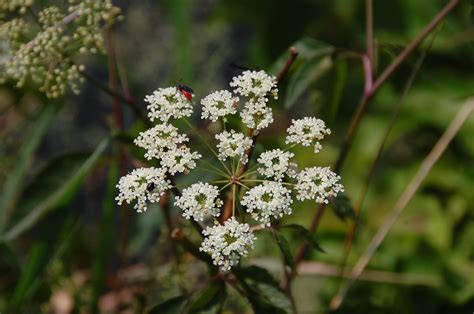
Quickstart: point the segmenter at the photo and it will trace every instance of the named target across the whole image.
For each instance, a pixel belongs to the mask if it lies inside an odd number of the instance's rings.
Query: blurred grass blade
[[[13,297],[10,302],[12,307],[16,307],[20,305],[26,294],[29,288],[31,283],[36,277],[38,272],[40,272],[43,265],[42,261],[47,253],[47,248],[46,243],[42,242],[36,242],[30,251],[27,262],[24,266],[21,276],[17,285],[14,292]]]
[[[8,177],[5,183],[0,200],[0,232],[4,230],[12,213],[13,206],[21,187],[21,184],[33,157],[34,152],[38,146],[46,132],[51,121],[55,114],[57,107],[52,104],[48,104],[43,110],[37,120],[26,135],[25,135],[23,144],[16,159],[14,168]]]
[[[93,167],[95,163],[104,152],[110,143],[110,138],[107,138],[100,143],[91,155],[82,165],[78,170],[73,173],[70,177],[66,179],[60,187],[32,209],[29,213],[12,227],[2,236],[0,237],[0,241],[9,241],[17,237],[27,230],[35,225],[46,213],[71,199],[79,189],[81,183],[87,174]]]
[[[337,114],[339,110],[342,94],[347,81],[348,73],[348,64],[347,60],[340,58],[335,63],[335,80],[332,95],[332,97],[329,109],[329,121],[334,122]]]
[[[91,303],[92,313],[97,313],[97,307],[99,298],[103,288],[103,285],[106,274],[106,268],[107,258],[115,246],[113,230],[114,231],[115,206],[116,186],[119,175],[119,167],[117,162],[113,162],[109,168],[106,192],[103,202],[102,209],[102,219],[100,227],[100,238],[93,264],[91,281],[92,283],[92,299]]]
[[[191,40],[192,29],[191,28],[191,0],[167,0],[167,6],[171,16],[174,29],[174,45],[176,53],[174,55],[174,60],[176,68],[176,73],[178,73],[179,79],[188,84],[192,78],[192,73]]]

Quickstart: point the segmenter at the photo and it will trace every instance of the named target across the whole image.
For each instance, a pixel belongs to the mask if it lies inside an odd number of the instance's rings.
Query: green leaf
[[[249,298],[252,308],[253,309],[255,313],[266,313],[279,314],[283,314],[288,313],[288,312],[272,304],[271,302],[261,298],[258,298],[254,296],[253,296]]]
[[[223,304],[226,297],[225,283],[221,282],[214,282],[201,292],[191,305],[189,309],[189,313],[196,313],[208,310],[217,305]]]
[[[50,123],[56,112],[57,107],[51,104],[46,106],[45,107],[38,118],[33,124],[30,130],[25,136],[25,140],[19,152],[14,168],[8,177],[4,185],[0,200],[0,232],[4,230],[9,220],[14,203],[18,195],[25,175],[33,157],[33,154],[47,130]]]
[[[249,301],[255,313],[267,313],[284,314],[290,312],[291,304],[282,291],[272,286],[263,284],[253,285],[248,285],[246,284],[242,286],[246,292]]]
[[[285,225],[281,227],[293,230],[297,235],[303,238],[315,249],[321,252],[325,253],[325,252],[317,242],[314,235],[308,230],[303,226],[296,224],[288,224],[290,225]]]
[[[284,258],[285,263],[294,271],[296,271],[296,265],[293,258],[290,248],[290,246],[286,238],[279,231],[275,231],[274,233],[276,241],[280,250],[281,251]]]
[[[337,217],[343,221],[347,218],[354,220],[356,219],[356,214],[352,205],[349,198],[348,198],[345,194],[341,193],[331,201],[330,205]]]
[[[0,237],[0,241],[9,241],[17,237],[35,225],[46,214],[52,210],[69,202],[79,189],[82,182],[87,174],[93,167],[98,159],[105,151],[111,139],[109,138],[102,141],[95,150],[85,161],[81,166],[68,177],[61,181],[55,190],[50,194],[38,199],[38,204],[24,217],[14,225]]]
[[[286,92],[285,103],[285,108],[291,108],[298,99],[308,88],[310,84],[324,75],[332,66],[332,59],[329,55],[333,50],[327,48],[322,48],[321,53],[310,59],[302,62],[290,77],[288,88]]]
[[[279,282],[273,276],[270,272],[264,268],[255,265],[251,265],[251,266],[244,267],[234,270],[241,276],[249,279],[256,282],[264,283],[277,287],[279,287]]]
[[[152,314],[176,314],[181,313],[183,312],[183,308],[187,300],[187,297],[183,295],[180,295],[167,300],[149,309],[147,313]]]
[[[333,47],[326,43],[310,38],[303,38],[290,45],[293,47],[295,47],[298,53],[298,60],[306,60],[311,59],[317,56],[322,53],[325,54],[331,53],[333,51]],[[278,74],[285,65],[288,59],[289,55],[288,50],[285,50],[270,68],[269,72],[275,75]]]

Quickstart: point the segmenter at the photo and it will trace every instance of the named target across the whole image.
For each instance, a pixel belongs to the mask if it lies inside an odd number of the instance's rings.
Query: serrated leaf
[[[285,263],[294,271],[296,271],[296,265],[294,261],[293,256],[291,252],[290,246],[286,238],[280,232],[276,231],[274,233],[276,241],[284,258]]]
[[[189,313],[197,313],[208,310],[211,308],[224,302],[226,295],[225,284],[222,282],[214,282],[211,284],[199,294],[199,296],[194,300],[189,309]]]
[[[278,305],[282,305],[287,308],[288,308],[289,301],[283,293],[283,292],[276,288],[272,286],[263,284],[259,285],[249,285],[245,284],[243,287],[247,295],[247,297],[255,313],[271,313],[282,314],[290,312]],[[274,295],[274,293],[278,293],[278,296]],[[282,301],[281,297],[287,301]]]
[[[354,220],[355,220],[356,216],[356,215],[355,211],[351,203],[349,198],[344,194],[340,193],[337,197],[333,198],[330,204],[333,211],[336,215],[337,217],[343,221],[347,218]]]
[[[47,130],[50,123],[57,109],[57,107],[51,104],[45,107],[38,118],[33,124],[30,130],[26,135],[14,167],[7,179],[4,185],[0,200],[0,232],[6,227],[9,220],[14,203],[20,191],[22,181],[32,160],[33,154]]]
[[[9,241],[17,237],[32,227],[43,217],[52,210],[68,203],[79,189],[81,183],[87,174],[93,167],[98,159],[105,151],[110,141],[110,137],[100,143],[95,150],[82,164],[77,170],[59,182],[57,188],[52,191],[47,191],[47,195],[38,196],[38,203],[29,212],[0,237],[0,241]]]
[[[321,252],[325,253],[324,249],[318,244],[316,240],[314,235],[309,232],[311,231],[308,230],[303,226],[296,224],[288,224],[290,225],[286,225],[282,226],[282,228],[286,228],[292,230],[299,236],[303,238],[315,249]]]
[[[264,283],[277,287],[279,287],[279,283],[273,276],[270,272],[264,268],[254,265],[250,265],[252,266],[243,267],[235,271],[239,273],[239,275],[245,278],[247,278],[253,281],[258,282]]]
[[[177,314],[182,313],[183,309],[184,306],[187,300],[187,297],[183,295],[180,295],[167,300],[154,306],[147,311],[147,313],[152,314]]]

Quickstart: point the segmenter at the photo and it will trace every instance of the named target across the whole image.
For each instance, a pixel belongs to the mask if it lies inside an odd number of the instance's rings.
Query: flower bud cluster
[[[54,6],[47,7],[39,12],[37,20],[39,27],[22,16],[7,21],[0,26],[0,43],[8,48],[7,57],[1,58],[0,75],[1,80],[11,79],[16,81],[16,87],[21,87],[30,81],[38,85],[40,91],[45,93],[48,98],[56,98],[62,96],[69,90],[75,93],[79,93],[79,87],[83,80],[81,72],[84,71],[84,66],[75,64],[72,58],[78,55],[90,53],[94,54],[105,51],[104,46],[103,31],[104,25],[109,25],[119,18],[120,10],[112,5],[111,0],[70,0],[66,11]],[[32,1],[6,1],[13,3],[22,4],[21,8],[25,8]],[[7,10],[6,4],[0,10]],[[8,5],[11,10],[14,6]]]

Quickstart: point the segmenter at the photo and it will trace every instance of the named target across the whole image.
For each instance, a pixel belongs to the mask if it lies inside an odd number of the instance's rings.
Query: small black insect
[[[150,182],[147,186],[147,188],[146,186],[147,191],[151,192],[152,191],[155,189],[155,184],[154,182]]]

